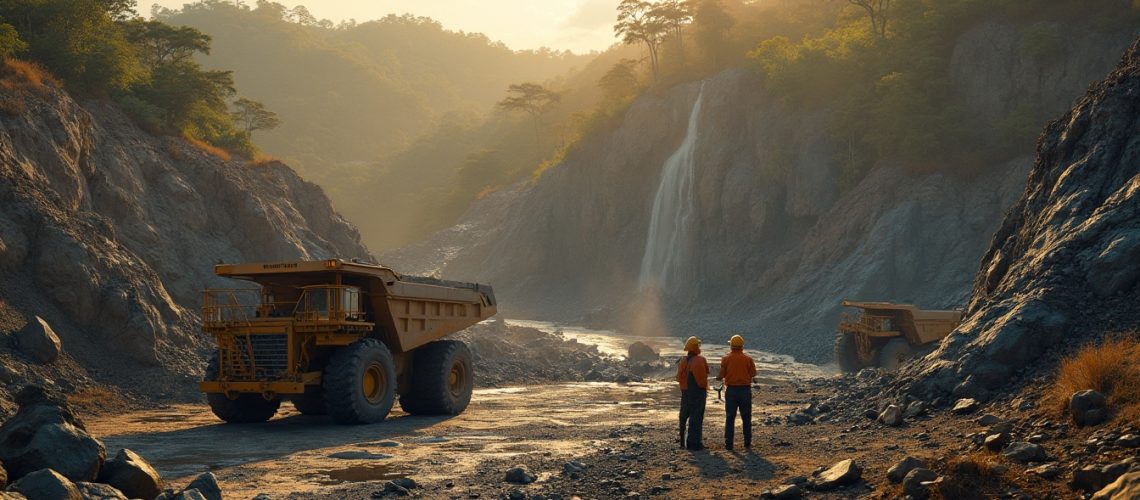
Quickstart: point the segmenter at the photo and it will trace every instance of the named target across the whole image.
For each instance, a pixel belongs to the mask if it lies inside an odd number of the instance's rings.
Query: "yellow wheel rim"
[[[386,378],[381,366],[377,364],[371,364],[365,370],[362,377],[362,389],[365,399],[372,404],[377,404],[382,399],[386,384]]]
[[[466,370],[466,366],[461,362],[455,362],[452,367],[448,377],[448,388],[451,393],[456,396],[460,395],[463,388]]]

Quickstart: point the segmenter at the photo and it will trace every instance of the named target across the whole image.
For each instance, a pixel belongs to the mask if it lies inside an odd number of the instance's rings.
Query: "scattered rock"
[[[924,402],[915,400],[909,403],[906,408],[904,412],[904,419],[912,419],[921,415],[926,412],[926,406]]]
[[[1100,466],[1092,465],[1083,467],[1073,472],[1072,478],[1069,484],[1072,489],[1090,492],[1096,492],[1102,489],[1109,484],[1115,481],[1124,474],[1129,471],[1129,464],[1125,463],[1116,463],[1111,465]]]
[[[814,482],[814,489],[825,491],[852,484],[861,479],[861,469],[855,461],[851,459],[847,459],[837,463],[828,469],[820,473]]]
[[[920,468],[925,468],[927,465],[926,461],[914,457],[908,456],[887,470],[887,479],[893,483],[901,483],[908,473],[912,470]]]
[[[535,476],[529,473],[525,466],[517,466],[508,470],[505,475],[504,480],[507,482],[518,484],[529,484],[534,482],[536,478]]]
[[[221,490],[216,477],[212,472],[206,472],[197,476],[185,489],[196,489],[208,500],[222,500],[223,498]],[[142,497],[146,499],[151,497]]]
[[[200,492],[196,489],[186,489],[181,492],[172,499],[175,500],[206,500],[206,497]]]
[[[1097,492],[1092,496],[1092,500],[1130,500],[1140,498],[1140,470],[1122,475],[1113,482]]]
[[[58,337],[48,323],[38,316],[34,316],[33,321],[28,321],[26,325],[14,335],[16,345],[20,352],[35,362],[41,364],[50,363],[57,359],[61,352],[61,344]]]
[[[644,363],[653,362],[659,360],[660,358],[659,354],[650,346],[640,341],[637,341],[628,346],[627,353],[627,359],[633,362]]]
[[[1116,440],[1116,445],[1126,448],[1136,448],[1140,447],[1140,435],[1130,434],[1125,434]]]
[[[1077,426],[1083,426],[1096,425],[1104,421],[1108,415],[1106,409],[1107,399],[1103,394],[1093,390],[1084,390],[1073,394],[1070,399],[1069,409],[1074,422]]]
[[[916,498],[926,498],[929,494],[929,488],[925,483],[938,479],[938,474],[926,468],[916,468],[907,473],[902,482],[903,490],[904,494]]]
[[[25,475],[10,486],[7,490],[22,494],[32,500],[82,500],[82,496],[74,484],[64,476],[51,469],[43,469]]]
[[[100,483],[80,482],[76,482],[75,486],[84,500],[129,500],[122,492],[109,485]]]
[[[412,492],[407,488],[393,481],[388,481],[384,483],[384,488],[380,493],[379,491],[380,496],[413,496]]]
[[[988,427],[998,423],[1001,420],[996,416],[991,414],[987,414],[982,416],[977,419],[977,424]]]
[[[1025,442],[1016,442],[1009,445],[1001,454],[1008,459],[1021,463],[1040,462],[1044,462],[1048,458],[1044,448],[1036,444]]]
[[[1062,470],[1057,463],[1050,463],[1026,470],[1027,474],[1032,474],[1047,480],[1051,480],[1057,478],[1062,472]]]
[[[888,426],[899,426],[903,421],[903,411],[898,405],[890,405],[878,415],[877,421]]]
[[[975,399],[969,398],[964,398],[957,400],[951,411],[954,414],[967,414],[975,412],[978,408],[979,404]]]
[[[568,475],[575,474],[580,475],[586,473],[586,467],[583,463],[576,461],[572,461],[564,464],[563,468],[563,472]],[[663,477],[663,479],[669,479],[664,477]]]
[[[803,497],[803,490],[797,484],[789,484],[776,488],[770,492],[771,496],[769,497],[776,499],[797,499]]]
[[[984,441],[984,446],[991,451],[999,451],[1006,447],[1010,443],[1012,439],[1011,435],[1005,432],[999,432],[1001,433],[992,434],[986,437]]]
[[[38,386],[22,389],[16,398],[21,405],[16,414],[0,426],[0,458],[9,476],[9,481],[15,481],[30,473],[43,469],[51,469],[72,481],[94,481],[105,458],[105,452],[102,443],[92,438],[84,431],[83,425],[65,404],[55,400]]]
[[[112,486],[131,498],[154,498],[163,491],[163,481],[160,475],[141,457],[129,449],[121,449],[114,457],[105,461],[100,472],[98,481]]]

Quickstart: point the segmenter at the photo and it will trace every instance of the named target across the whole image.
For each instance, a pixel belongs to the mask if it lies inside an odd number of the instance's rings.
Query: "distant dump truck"
[[[913,305],[882,302],[861,302],[844,300],[842,306],[861,310],[855,317],[845,314],[840,322],[835,343],[835,356],[840,369],[845,372],[854,372],[867,367],[878,367],[892,371],[920,351],[945,337],[959,325],[962,319],[962,311],[921,310]]]
[[[401,408],[412,414],[459,414],[469,405],[473,387],[472,354],[463,342],[440,339],[497,314],[497,307],[491,286],[403,276],[383,266],[336,260],[215,265],[216,275],[257,283],[257,289],[205,290],[202,314],[203,330],[217,340],[217,349],[200,384],[215,415],[229,423],[265,422],[275,414],[283,399],[289,399],[301,414],[330,415],[335,422],[346,424],[371,423],[384,420],[398,397]]]

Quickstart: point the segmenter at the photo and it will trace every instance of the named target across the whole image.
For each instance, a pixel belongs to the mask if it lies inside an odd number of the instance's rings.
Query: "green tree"
[[[730,43],[730,32],[737,21],[726,9],[722,0],[697,0],[694,10],[693,21],[696,42],[713,67],[720,67],[726,58],[726,51],[731,50]]]
[[[542,117],[555,105],[562,99],[560,94],[536,83],[509,84],[507,97],[497,103],[498,107],[506,111],[522,111],[531,116],[534,121],[535,129],[535,142],[537,151],[541,151],[541,143]]]
[[[231,114],[239,127],[241,127],[247,135],[252,136],[253,130],[272,130],[279,126],[281,122],[276,113],[270,111],[260,102],[245,98],[239,98],[234,104],[235,109]]]
[[[661,42],[669,27],[665,20],[654,9],[654,4],[646,1],[636,0],[622,0],[618,6],[617,22],[614,26],[615,35],[621,38],[624,44],[644,44],[649,52],[649,58],[654,82],[658,81],[659,75],[659,59],[658,55]]]
[[[134,19],[124,24],[127,40],[133,44],[141,64],[150,72],[161,66],[188,63],[196,53],[209,55],[211,37],[191,27],[175,27],[159,21],[147,21],[140,19]]]
[[[27,50],[28,46],[19,36],[19,34],[13,26],[6,23],[0,23],[0,60],[12,57],[21,52]]]
[[[847,0],[851,4],[860,7],[866,11],[872,25],[872,31],[881,38],[885,38],[889,16],[889,12],[891,0]]]
[[[0,17],[14,27],[20,40],[27,44],[26,57],[39,63],[63,81],[70,89],[93,94],[104,94],[117,89],[124,89],[139,78],[141,73],[131,46],[124,37],[122,29],[115,19],[129,15],[130,2],[106,0],[6,0],[0,3]]]
[[[634,93],[637,89],[639,82],[634,68],[639,61],[632,59],[622,59],[608,70],[597,83],[603,90],[607,101],[618,101],[625,98]]]
[[[683,27],[693,22],[693,15],[689,2],[680,0],[663,0],[651,6],[651,16],[657,18],[665,26],[666,30],[677,43],[678,57],[683,67],[684,64],[684,51],[682,31]]]

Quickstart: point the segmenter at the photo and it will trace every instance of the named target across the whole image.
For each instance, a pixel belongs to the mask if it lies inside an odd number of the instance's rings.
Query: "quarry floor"
[[[516,490],[529,495],[561,494],[564,498],[608,498],[638,495],[665,498],[756,498],[764,489],[776,488],[793,476],[809,476],[818,468],[852,457],[863,469],[864,482],[838,491],[811,494],[811,498],[850,498],[868,495],[890,497],[894,491],[884,478],[887,469],[907,454],[927,458],[950,454],[962,444],[961,432],[972,432],[973,422],[942,413],[901,427],[887,428],[868,420],[863,424],[828,422],[809,426],[765,425],[766,417],[780,418],[828,391],[790,381],[769,384],[754,397],[754,449],[742,452],[738,428],[736,452],[723,447],[723,407],[711,392],[704,427],[705,452],[680,451],[675,441],[678,394],[673,383],[579,383],[477,390],[468,410],[452,418],[413,417],[396,410],[384,423],[362,426],[337,426],[326,418],[299,416],[288,403],[268,424],[224,425],[203,404],[176,405],[129,413],[88,417],[88,431],[104,441],[110,453],[124,446],[147,458],[174,487],[181,487],[202,471],[215,472],[227,498],[250,498],[262,492],[274,498],[368,498],[384,489],[385,480],[410,477],[421,486],[415,490],[423,498],[501,498]],[[518,464],[526,467],[538,480],[526,486],[504,482],[504,473]],[[562,472],[565,463],[576,460],[587,466],[577,479]],[[1054,488],[1046,483],[1038,493],[1046,494]]]

